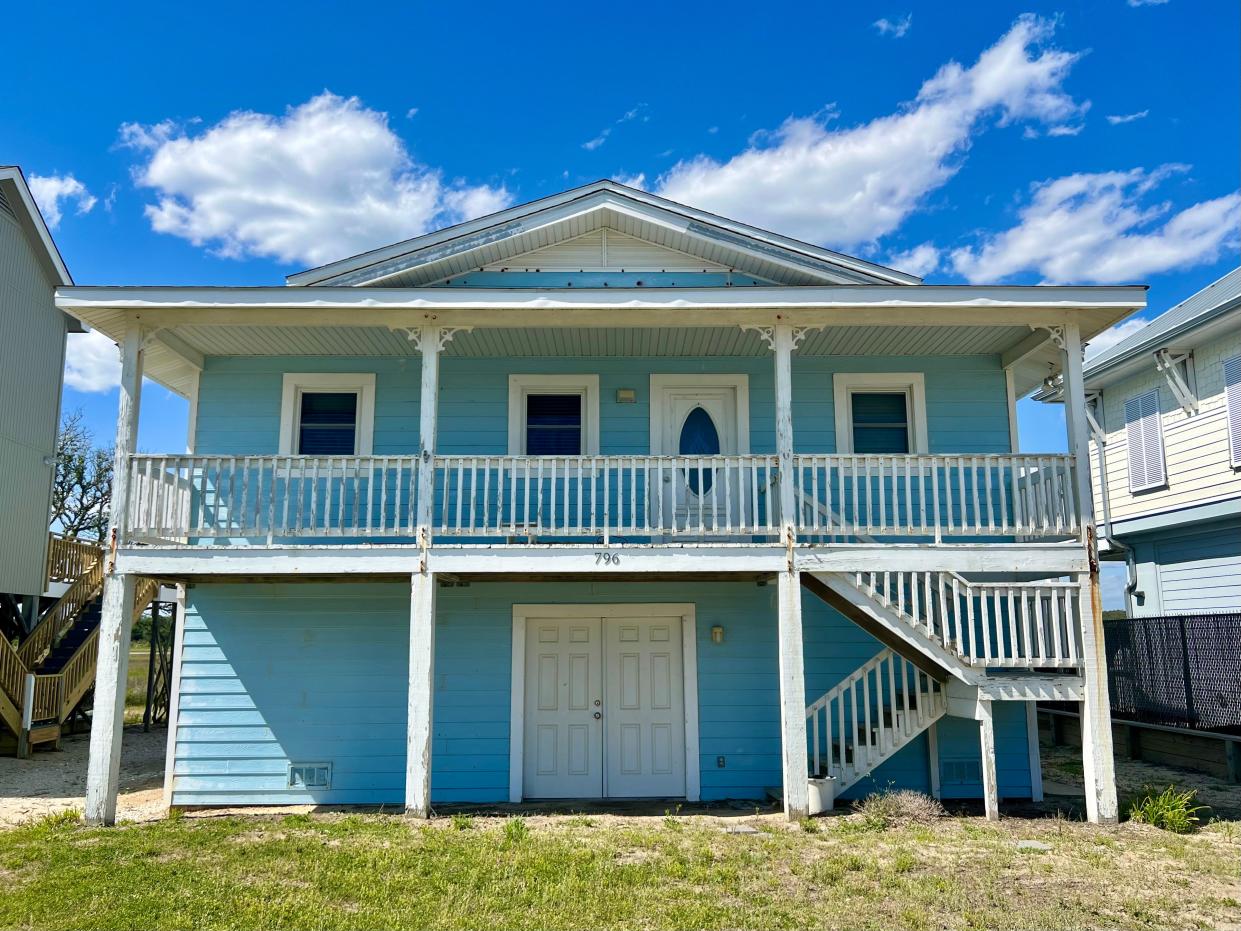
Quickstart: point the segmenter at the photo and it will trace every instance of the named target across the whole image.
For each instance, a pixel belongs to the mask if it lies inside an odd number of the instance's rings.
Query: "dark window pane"
[[[679,454],[688,456],[701,455],[706,456],[719,454],[721,448],[719,432],[708,412],[700,407],[696,407],[687,416],[683,424],[679,439]],[[710,491],[713,479],[713,469],[691,467],[686,470],[688,485],[693,493],[700,494]]]
[[[354,392],[331,393],[327,392],[306,392],[301,395],[301,406],[297,454],[321,456],[355,454],[356,427],[358,395]]]
[[[582,396],[578,394],[559,395],[545,394],[531,394],[526,397],[526,454],[531,455],[580,455],[582,451]]]
[[[850,395],[853,447],[855,453],[902,454],[909,452],[908,398],[905,393],[885,392],[866,393],[856,392]]]

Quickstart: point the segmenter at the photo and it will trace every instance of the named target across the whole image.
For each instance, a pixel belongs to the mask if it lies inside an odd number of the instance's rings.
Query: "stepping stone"
[[[759,833],[758,829],[748,824],[740,824],[738,825],[729,825],[725,827],[725,833],[732,834],[750,835]]]
[[[1019,840],[1015,842],[1016,848],[1020,850],[1030,850],[1043,852],[1052,850],[1051,845],[1035,840]]]

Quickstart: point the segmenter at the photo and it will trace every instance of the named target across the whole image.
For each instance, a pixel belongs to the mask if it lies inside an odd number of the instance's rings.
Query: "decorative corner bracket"
[[[1060,349],[1064,349],[1065,345],[1064,328],[1062,325],[1053,325],[1045,326],[1031,325],[1031,329],[1046,329],[1052,342]]]
[[[742,324],[739,328],[743,331],[752,331],[757,333],[770,350],[775,351],[774,335],[775,327],[747,324]],[[810,332],[824,329],[824,326],[810,326],[806,327],[792,327],[792,348],[795,350]]]
[[[460,332],[468,332],[472,330],[473,326],[449,327],[435,327],[425,328],[421,326],[410,327],[396,326],[389,326],[390,330],[395,333],[403,333],[406,337],[418,350],[422,352],[422,336],[425,329],[434,329],[437,334],[436,352],[441,352],[450,341]]]

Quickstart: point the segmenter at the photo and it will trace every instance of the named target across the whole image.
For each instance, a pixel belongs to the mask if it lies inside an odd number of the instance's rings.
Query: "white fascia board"
[[[755,245],[767,245],[790,254],[783,262],[808,273],[824,275],[825,270],[816,270],[813,263],[832,265],[868,277],[900,284],[918,284],[921,279],[899,271],[743,224],[606,180],[596,182],[411,239],[286,277],[289,286],[315,285],[329,286],[354,273],[397,260],[420,260],[418,264],[436,260],[514,235],[531,231],[591,209],[606,207],[691,234],[691,224],[701,224],[733,235],[732,248],[753,250]],[[780,258],[763,249],[755,252],[768,261],[782,262]],[[380,280],[395,273],[378,269],[370,280]],[[800,255],[811,262],[792,262],[787,259]],[[476,244],[469,237],[481,237]]]
[[[14,167],[0,167],[0,182],[8,181],[16,191],[20,205],[26,215],[25,219],[34,230],[46,259],[55,272],[59,285],[68,286],[73,284],[73,280],[65,264],[28,187],[20,168]]]
[[[1198,317],[1175,329],[1159,334],[1157,338],[1134,347],[1131,351],[1104,364],[1091,371],[1088,363],[1084,375],[1084,383],[1087,388],[1101,389],[1154,366],[1154,354],[1161,349],[1186,351],[1197,348],[1236,330],[1241,324],[1241,301],[1215,312]]]
[[[948,309],[1043,310],[1128,312],[1145,306],[1144,286],[1089,287],[1043,286],[832,285],[820,287],[676,288],[543,290],[539,289],[361,288],[307,287],[61,287],[56,292],[57,306],[70,313],[104,310],[152,311],[251,310],[373,310],[448,311],[493,310],[753,309],[763,311],[834,309],[921,309],[931,311]],[[1011,325],[1011,320],[996,320],[998,324]],[[616,318],[609,318],[608,325],[616,325]]]

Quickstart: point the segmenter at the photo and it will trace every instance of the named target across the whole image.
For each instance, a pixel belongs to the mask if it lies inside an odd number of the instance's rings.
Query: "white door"
[[[732,386],[665,386],[654,402],[661,405],[661,430],[655,455],[691,456],[732,455],[739,453],[737,388]],[[716,470],[694,467],[692,463],[664,477],[664,514],[675,514],[677,529],[686,529],[702,524],[712,528],[718,521],[714,518],[717,511],[722,521],[725,508],[721,478]],[[735,481],[729,481],[732,490],[728,511],[733,514],[742,497]]]
[[[575,619],[555,618],[528,618],[527,622],[525,709],[523,760],[524,795],[531,798],[598,798],[603,796],[602,652],[601,623],[600,617]]]
[[[621,798],[648,797],[680,797],[685,795],[685,717],[681,617],[610,617],[605,620],[605,654],[607,658],[604,711],[607,796]]]
[[[639,617],[527,618],[522,773],[524,798],[681,797],[686,794],[685,709],[681,617]]]

